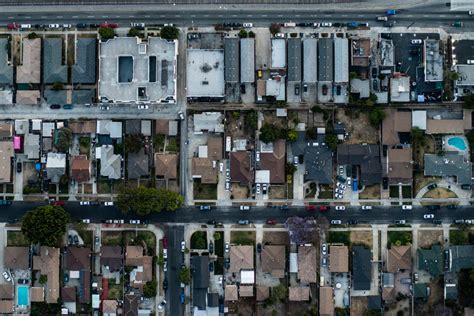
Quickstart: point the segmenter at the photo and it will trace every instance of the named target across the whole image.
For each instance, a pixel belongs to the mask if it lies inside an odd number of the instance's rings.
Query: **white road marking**
[[[262,15],[262,17],[267,17],[269,15]]]
[[[358,15],[358,17],[364,17],[364,15]]]
[[[94,18],[94,16],[87,16],[87,18]]]
[[[11,19],[15,18],[12,16],[7,17],[10,19]]]
[[[108,18],[108,16],[102,16],[102,18]]]
[[[340,16],[344,17],[348,17],[348,15],[346,14]]]
[[[78,18],[78,16],[72,16],[72,18]]]
[[[57,18],[63,18],[63,16],[57,16]]]

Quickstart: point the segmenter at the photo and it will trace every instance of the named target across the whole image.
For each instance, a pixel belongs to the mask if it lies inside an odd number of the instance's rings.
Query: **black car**
[[[384,177],[383,180],[383,189],[386,190],[388,189],[388,178]]]
[[[74,244],[78,245],[76,244],[79,244],[79,239],[77,235],[75,235],[73,236]]]
[[[461,187],[461,189],[466,190],[471,190],[471,185],[467,184],[462,184]]]
[[[446,207],[449,209],[456,209],[457,207],[457,205],[453,204],[451,204]]]
[[[69,244],[73,244],[73,236],[72,235],[68,235],[68,242]]]
[[[348,223],[350,225],[357,225],[358,223],[358,221],[356,220],[349,220]]]
[[[16,171],[19,173],[23,172],[22,171],[22,164],[21,162],[17,162],[16,167]]]
[[[439,210],[441,208],[440,205],[429,205],[426,207],[430,210]]]
[[[229,269],[230,267],[230,258],[225,258],[224,263],[224,265],[225,269]]]
[[[88,24],[83,23],[79,23],[76,25],[78,29],[81,29],[89,27],[88,26]]]
[[[216,221],[214,220],[210,220],[206,222],[208,223],[206,224],[211,225],[216,225]]]
[[[208,250],[209,248],[209,253],[212,254],[213,254],[214,250],[214,246],[212,242],[210,242],[209,245]]]
[[[61,107],[61,105],[59,104],[51,104],[50,107],[50,109],[60,109]]]
[[[433,220],[433,224],[437,225],[441,225],[442,223],[442,221],[438,219],[439,220]]]
[[[431,183],[433,184],[428,185],[427,189],[429,190],[433,190],[437,188],[437,184],[435,183]]]
[[[259,242],[257,245],[257,252],[259,252],[259,254],[262,250],[262,246]]]
[[[214,262],[209,262],[209,272],[213,272],[214,270]]]
[[[163,289],[165,292],[168,288],[168,283],[167,279],[164,279],[163,282],[162,287],[163,285]]]

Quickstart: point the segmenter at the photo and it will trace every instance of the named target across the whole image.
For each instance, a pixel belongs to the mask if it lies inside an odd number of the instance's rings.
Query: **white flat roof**
[[[270,182],[270,170],[257,170],[255,174],[255,183],[265,184],[269,184]]]
[[[348,39],[342,38],[334,38],[334,52],[335,56],[334,61],[334,82],[349,82],[349,66]]]
[[[417,127],[421,129],[422,130],[426,130],[427,124],[427,114],[426,110],[419,110],[417,111],[413,111],[412,114],[412,127]]]
[[[255,272],[252,270],[241,270],[241,283],[244,284],[253,284],[255,281]]]
[[[187,74],[187,97],[223,97],[225,93],[224,68],[224,50],[220,49],[216,50],[194,49],[187,49],[187,64],[186,68]]]
[[[286,40],[284,39],[277,38],[273,38],[271,42],[272,42],[272,52],[271,67],[274,68],[286,68]]]

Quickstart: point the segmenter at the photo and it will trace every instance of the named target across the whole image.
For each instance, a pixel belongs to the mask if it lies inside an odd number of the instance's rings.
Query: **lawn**
[[[404,245],[411,244],[412,242],[412,235],[411,231],[388,231],[387,234],[389,244],[396,245]]]
[[[7,246],[16,246],[20,247],[25,246],[29,246],[29,243],[24,234],[20,231],[8,231],[7,234]]]
[[[122,232],[118,231],[106,231],[102,232],[102,237],[101,244],[105,246],[118,246],[123,244],[123,239]]]
[[[221,237],[220,239],[215,239],[215,236],[214,238],[214,242],[215,254],[219,257],[223,257],[224,255],[224,232],[216,232],[213,234],[219,233]]]
[[[170,137],[168,140],[168,144],[166,148],[168,152],[179,152],[179,146],[176,137]]]
[[[375,185],[371,186],[366,186],[363,191],[359,193],[359,198],[362,199],[380,199],[380,185]]]
[[[207,249],[207,233],[204,231],[197,231],[193,233],[191,237],[191,249]]]
[[[213,200],[217,199],[217,185],[215,184],[202,184],[199,180],[195,180],[193,183],[194,189],[194,199],[198,199],[196,200],[203,199],[205,200],[209,199]]]
[[[89,158],[90,152],[90,144],[91,140],[90,137],[82,137],[79,139],[80,149],[80,154],[84,154],[88,156]]]
[[[467,231],[457,230],[450,230],[449,233],[450,243],[454,245],[465,245],[469,244],[469,235]]]
[[[348,231],[329,231],[328,243],[340,243],[349,246],[350,244],[350,237],[351,233]]]
[[[111,190],[110,181],[108,180],[99,179],[97,183],[97,189],[98,193],[111,193]]]
[[[231,234],[231,243],[241,245],[255,245],[255,241],[256,233],[255,231],[232,231]]]
[[[457,196],[454,192],[446,188],[440,187],[436,188],[427,192],[423,195],[423,198],[436,198],[434,199],[443,198],[456,198]]]
[[[412,187],[410,186],[402,186],[402,197],[405,198],[412,198]]]
[[[333,199],[333,191],[319,191],[318,199]]]
[[[397,186],[390,186],[389,188],[390,194],[390,198],[399,198],[399,187]]]
[[[119,284],[115,284],[115,279],[108,279],[109,286],[108,299],[115,300],[117,300],[122,299],[123,293],[123,286],[122,282]]]
[[[156,237],[154,233],[150,231],[136,231],[131,230],[124,232],[124,238],[125,244],[130,245],[138,245],[143,246],[143,242],[145,242],[148,252],[147,250],[148,255],[152,255],[151,256],[155,255],[156,243]]]

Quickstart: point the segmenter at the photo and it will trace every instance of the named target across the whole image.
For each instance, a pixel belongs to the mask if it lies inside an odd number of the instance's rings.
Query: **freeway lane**
[[[231,208],[214,208],[210,211],[201,211],[195,207],[185,207],[173,212],[162,212],[139,219],[146,219],[153,223],[205,223],[209,220],[230,224],[246,218],[254,223],[263,223],[269,218],[275,219],[282,224],[289,216],[303,216],[326,217],[330,220],[337,219],[345,223],[351,220],[356,220],[360,223],[379,224],[391,224],[395,220],[404,219],[411,223],[429,223],[430,221],[423,219],[423,214],[434,214],[436,220],[441,220],[445,223],[451,223],[456,219],[474,219],[474,208],[470,206],[463,206],[453,210],[444,207],[436,211],[431,211],[424,207],[413,206],[413,210],[403,210],[398,206],[387,207],[375,206],[373,210],[364,211],[357,207],[348,206],[345,211],[336,211],[333,206],[329,212],[308,212],[302,207],[291,207],[286,211],[270,207],[254,207],[249,211],[240,211],[237,207]],[[87,218],[94,222],[99,223],[107,219],[135,219],[138,217],[128,214],[122,214],[116,207],[94,206],[81,206],[76,202],[66,202],[65,208],[70,214],[73,221]],[[15,219],[19,219],[27,211],[42,203],[14,202],[12,206],[0,208],[0,222],[11,222]]]

